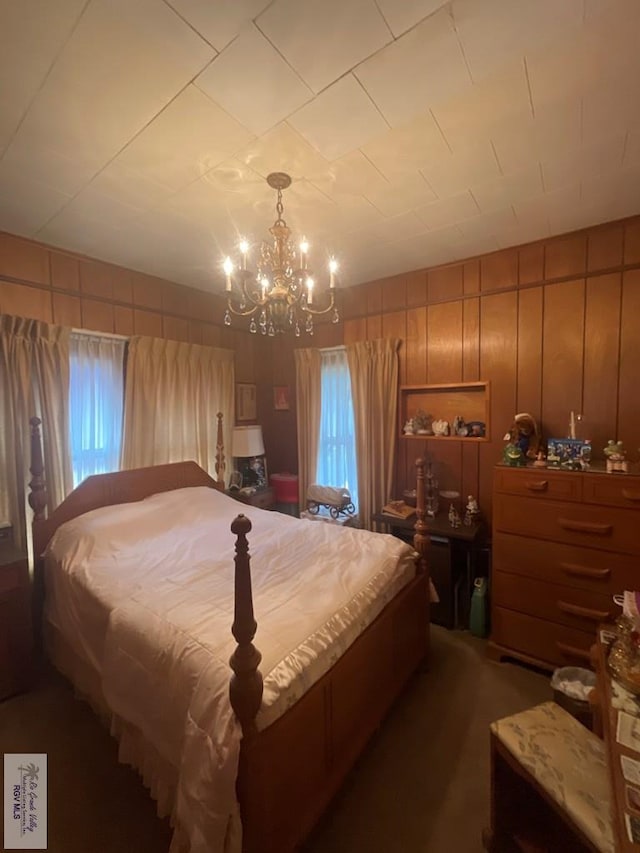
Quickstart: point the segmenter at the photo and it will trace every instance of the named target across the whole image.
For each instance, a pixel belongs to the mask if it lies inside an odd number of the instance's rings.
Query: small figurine
[[[479,421],[471,421],[466,424],[465,427],[467,431],[466,435],[473,437],[484,437],[486,433],[486,423]]]
[[[532,465],[535,467],[547,467],[547,461],[544,453],[540,448],[536,454],[536,458]]]
[[[441,436],[449,436],[449,425],[448,421],[441,419],[437,420],[434,420],[432,424],[433,434]]]
[[[403,435],[412,435],[415,433],[414,420],[413,418],[409,418],[405,423],[403,430]]]
[[[505,447],[503,451],[503,464],[511,466],[524,466],[526,463],[525,457],[520,447],[512,442],[510,441]]]
[[[468,432],[463,419],[459,414],[454,419],[452,423],[451,430],[451,434],[454,435],[466,436]]]
[[[516,445],[521,451],[524,457],[532,459],[536,458],[540,445],[540,436],[537,424],[533,416],[527,413],[520,413],[515,416],[514,421],[508,433],[504,435],[504,440]]]
[[[448,520],[451,527],[456,528],[460,527],[461,523],[460,517],[455,507],[452,502],[449,508],[448,516]]]
[[[466,526],[470,526],[477,522],[479,517],[479,509],[477,501],[472,495],[468,495],[468,502],[466,506],[466,510],[463,522]]]
[[[413,419],[414,433],[421,435],[429,435],[433,434],[432,425],[432,416],[424,411],[419,409]]]
[[[604,449],[604,453],[606,457],[606,469],[608,473],[623,472],[628,472],[628,463],[626,460],[626,452],[621,441],[614,442],[613,440],[609,440],[606,447]]]

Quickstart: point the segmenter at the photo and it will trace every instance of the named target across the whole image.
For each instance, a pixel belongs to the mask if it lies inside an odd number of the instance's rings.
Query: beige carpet
[[[488,727],[491,720],[551,698],[547,677],[516,665],[491,663],[484,658],[484,642],[465,634],[434,627],[430,670],[416,677],[394,708],[303,851],[309,853],[480,853],[480,831],[487,821],[489,797]],[[66,853],[166,853],[171,833],[167,823],[156,818],[154,804],[133,771],[116,763],[116,744],[84,703],[75,699],[71,687],[59,676],[49,670],[32,692],[0,703],[0,752],[47,752],[49,773],[49,852]]]

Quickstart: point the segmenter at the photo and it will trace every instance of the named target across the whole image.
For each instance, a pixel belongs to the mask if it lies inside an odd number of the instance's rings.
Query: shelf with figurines
[[[401,386],[399,393],[399,434],[401,438],[444,441],[471,441],[480,442],[489,440],[490,385],[487,381],[445,384]]]

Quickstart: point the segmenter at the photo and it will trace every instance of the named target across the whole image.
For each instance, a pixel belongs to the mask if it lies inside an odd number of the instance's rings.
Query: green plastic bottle
[[[487,589],[487,579],[483,577],[477,577],[474,582],[474,590],[471,598],[471,602],[469,626],[471,633],[475,636],[483,638],[487,636],[487,611],[486,607]]]

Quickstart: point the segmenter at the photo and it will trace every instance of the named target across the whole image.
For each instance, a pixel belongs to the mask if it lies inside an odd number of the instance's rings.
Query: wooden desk
[[[465,525],[455,528],[450,525],[446,513],[425,519],[431,540],[429,555],[429,571],[441,601],[431,605],[431,621],[446,627],[468,627],[469,610],[474,579],[476,575],[478,550],[486,544],[486,528],[484,524]],[[392,534],[412,543],[416,515],[404,520],[382,513],[372,515],[373,522],[387,526]]]
[[[640,792],[640,784],[634,785],[625,780],[622,770],[621,757],[626,756],[640,763],[640,751],[636,752],[618,743],[616,736],[619,710],[613,708],[611,678],[606,666],[606,645],[599,640],[600,632],[597,641],[592,650],[592,657],[596,667],[597,681],[596,696],[590,700],[595,705],[602,728],[602,733],[605,743],[611,784],[612,802],[612,821],[617,853],[640,853],[640,843],[633,843],[629,840],[625,820],[625,814],[635,815],[640,824],[640,809],[633,811],[628,808],[625,791],[628,785]],[[612,626],[602,626],[607,630]],[[640,725],[640,715],[638,719]]]

